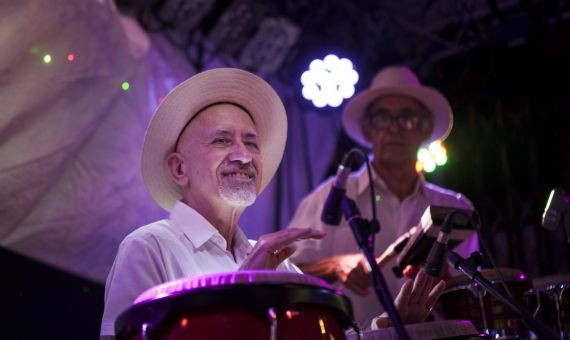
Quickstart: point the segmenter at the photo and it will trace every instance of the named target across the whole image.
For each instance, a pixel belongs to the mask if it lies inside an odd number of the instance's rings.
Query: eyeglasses
[[[387,129],[395,121],[401,129],[408,131],[416,130],[422,123],[425,116],[416,114],[409,110],[404,110],[400,115],[396,116],[391,115],[388,110],[381,110],[376,112],[367,114],[364,118],[365,122],[369,123],[374,129],[381,130]]]

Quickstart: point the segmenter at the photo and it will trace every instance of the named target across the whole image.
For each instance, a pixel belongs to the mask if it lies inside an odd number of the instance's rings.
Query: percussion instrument
[[[469,320],[441,320],[437,321],[420,323],[405,325],[405,329],[410,338],[419,340],[428,339],[452,339],[459,340],[491,338],[489,336],[479,334],[474,325]],[[363,340],[399,340],[396,330],[392,327],[363,332]],[[358,334],[349,334],[347,337],[348,340],[358,340]]]
[[[466,319],[472,321],[476,328],[496,339],[520,338],[529,336],[528,329],[524,326],[520,317],[497,299],[486,291],[476,283],[471,281],[467,276],[456,276],[447,281],[447,289],[441,296],[438,303],[445,319]],[[512,293],[512,299],[520,305],[524,306],[524,295],[531,287],[531,282],[520,270],[508,268],[499,269],[503,275],[506,285]],[[493,269],[484,269],[480,271],[483,277],[489,280],[498,291],[505,296],[509,296],[503,287],[499,273]]]
[[[538,319],[542,321],[564,339],[570,339],[570,274],[554,275],[537,278],[533,280],[533,288],[525,294],[525,299],[530,312]]]
[[[163,284],[148,290],[139,296],[133,305],[118,317],[115,324],[117,338],[122,339],[289,339],[295,338],[312,339],[345,339],[345,332],[353,323],[352,307],[348,298],[320,279],[307,275],[288,272],[264,271],[241,271],[185,278]]]

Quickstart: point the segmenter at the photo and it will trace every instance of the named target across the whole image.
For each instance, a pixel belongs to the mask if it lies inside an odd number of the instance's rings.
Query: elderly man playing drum
[[[144,182],[153,199],[163,208],[170,212],[170,218],[140,227],[127,236],[122,242],[106,283],[105,306],[100,335],[107,339],[114,335],[114,322],[118,315],[130,306],[135,298],[144,291],[159,284],[189,276],[254,269],[269,269],[300,273],[299,269],[286,259],[295,251],[294,242],[304,239],[317,239],[324,236],[323,232],[310,228],[290,228],[262,236],[256,243],[250,243],[237,223],[245,208],[252,204],[274,175],[280,163],[286,142],[287,128],[286,112],[277,94],[264,80],[248,72],[236,69],[222,68],[200,73],[180,84],[161,103],[149,125],[144,142],[141,165]],[[405,320],[411,315],[415,321],[423,319],[443,289],[441,283],[431,290],[433,282],[419,282],[405,284],[397,299],[400,312]]]

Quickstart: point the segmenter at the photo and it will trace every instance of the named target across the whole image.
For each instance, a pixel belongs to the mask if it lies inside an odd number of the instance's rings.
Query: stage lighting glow
[[[428,160],[424,162],[423,163],[423,167],[424,171],[430,173],[434,171],[436,167],[436,165],[434,161],[432,160]]]
[[[426,148],[423,147],[418,150],[417,156],[416,171],[420,172],[422,171],[429,172],[433,172],[437,166],[443,166],[447,161],[447,151],[445,147],[440,143],[442,142],[438,140],[433,142]]]
[[[420,173],[421,172],[423,171],[423,166],[421,161],[417,160],[415,166],[416,172]]]
[[[337,107],[341,105],[344,99],[350,98],[355,92],[354,86],[358,80],[358,74],[353,68],[353,63],[348,59],[331,54],[322,59],[315,59],[309,65],[309,69],[302,74],[300,79],[303,86],[302,90],[302,94],[305,99],[312,101],[313,105],[320,108],[327,106],[333,107]]]
[[[420,148],[418,151],[417,159],[423,162],[424,162],[430,159],[431,157],[430,153],[427,149],[423,148]]]
[[[428,148],[431,155],[436,165],[440,166],[444,165],[447,161],[447,151],[445,147],[441,144],[441,141],[436,141],[432,143],[431,143]]]
[[[52,56],[49,54],[45,54],[43,57],[43,61],[46,65],[47,64],[51,63],[52,59]]]
[[[440,154],[436,154],[435,157],[434,162],[435,160],[436,165],[441,166],[443,166],[447,161],[447,157],[446,153],[438,153]]]
[[[67,60],[71,62],[75,60],[75,55],[71,53],[67,55]]]
[[[126,91],[130,88],[130,84],[126,81],[125,81],[121,84],[121,88],[125,91]]]

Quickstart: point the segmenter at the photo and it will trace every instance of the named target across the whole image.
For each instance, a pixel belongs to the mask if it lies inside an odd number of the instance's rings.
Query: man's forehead
[[[250,122],[255,127],[255,123],[250,113],[241,106],[231,103],[217,103],[208,106],[197,113],[193,120],[198,121],[203,120],[211,122],[222,121],[227,119],[246,120]],[[219,119],[224,118],[226,119]]]
[[[220,127],[212,129],[211,134],[215,135],[216,136],[227,136],[231,135],[235,132],[230,126],[230,129],[224,129],[223,127]],[[244,138],[250,138],[254,139],[258,137],[258,135],[255,129],[254,129],[250,131],[242,131],[242,134]]]
[[[249,114],[241,108],[241,107],[229,104],[217,104],[208,107],[208,108],[200,112],[198,116],[187,126],[186,130],[191,130],[200,134],[229,134],[235,132],[238,128],[244,134],[250,136],[257,136],[257,130],[255,125]]]
[[[379,97],[372,101],[369,107],[382,106],[388,105],[396,103],[405,106],[417,107],[421,109],[425,107],[425,106],[422,102],[415,98],[404,94],[389,94],[391,95],[386,95]]]

